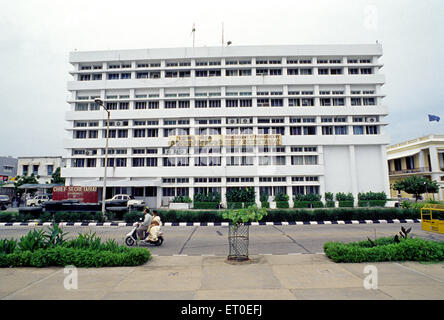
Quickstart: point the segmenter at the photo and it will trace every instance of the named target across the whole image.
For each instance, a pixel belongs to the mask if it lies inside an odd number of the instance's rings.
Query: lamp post
[[[110,115],[110,111],[105,107],[104,103],[101,99],[97,98],[93,101],[98,104],[103,107],[103,108],[107,113],[107,119],[106,140],[105,152],[104,171],[104,183],[102,193],[102,212],[103,218],[105,215],[105,208],[106,188],[107,169],[108,151],[108,147],[109,129]]]
[[[428,192],[427,187],[427,181],[424,181],[424,184],[426,192],[425,196],[427,196]],[[426,200],[425,198],[424,200]]]

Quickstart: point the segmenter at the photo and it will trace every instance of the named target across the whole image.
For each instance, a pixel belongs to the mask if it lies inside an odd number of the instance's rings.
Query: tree
[[[420,198],[421,194],[426,193],[437,193],[439,189],[439,184],[435,181],[433,181],[421,176],[412,176],[406,178],[402,180],[396,181],[393,185],[393,189],[399,191],[403,191],[414,196],[416,202]]]
[[[65,182],[65,178],[62,178],[61,175],[61,170],[59,166],[53,173],[52,176],[51,180],[51,184],[64,184]]]
[[[30,173],[32,174],[29,176],[17,176],[14,185],[15,194],[20,197],[22,196],[25,190],[23,189],[19,189],[20,186],[26,184],[37,184],[39,183],[37,179],[41,177],[39,176],[35,177],[34,173]],[[28,191],[32,193],[38,190],[34,189],[28,189]]]

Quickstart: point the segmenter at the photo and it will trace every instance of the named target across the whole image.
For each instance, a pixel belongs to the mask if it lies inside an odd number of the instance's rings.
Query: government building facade
[[[110,112],[107,175],[107,199],[115,194],[126,193],[146,200],[151,207],[165,206],[176,195],[188,195],[192,200],[195,193],[219,192],[226,204],[226,192],[232,188],[254,187],[258,205],[260,193],[266,193],[270,198],[279,193],[286,193],[292,199],[295,194],[353,193],[373,191],[390,193],[386,149],[389,139],[384,130],[387,111],[381,89],[385,81],[380,60],[382,53],[382,44],[361,45],[306,45],[210,47],[71,52],[69,60],[73,67],[68,87],[70,95],[65,120],[64,158],[67,166],[61,169],[67,185],[103,187],[107,112],[93,100],[99,97]]]

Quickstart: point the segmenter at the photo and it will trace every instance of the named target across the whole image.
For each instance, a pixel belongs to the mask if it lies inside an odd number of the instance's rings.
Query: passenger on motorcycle
[[[160,218],[157,213],[157,211],[153,210],[153,216],[151,224],[148,230],[149,233],[148,240],[153,241],[157,241],[159,232],[160,232],[160,228],[162,225],[161,219]]]
[[[139,239],[143,240],[144,238],[144,233],[148,230],[152,223],[153,217],[149,212],[149,209],[147,205],[144,210],[144,220],[139,226],[137,229],[137,234]]]

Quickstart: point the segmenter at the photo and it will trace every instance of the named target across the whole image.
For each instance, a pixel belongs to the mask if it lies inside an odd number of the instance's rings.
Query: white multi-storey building
[[[270,197],[282,191],[290,196],[301,193],[352,192],[356,196],[358,192],[381,191],[389,192],[386,146],[390,141],[384,131],[387,108],[384,104],[381,88],[385,81],[384,75],[380,73],[382,48],[380,44],[363,45],[309,45],[213,47],[70,52],[73,81],[68,82],[70,110],[66,112],[66,138],[64,142],[66,165],[61,171],[67,185],[103,186],[106,121],[106,112],[93,102],[95,98],[101,98],[111,113],[107,177],[107,194],[126,193],[145,198],[152,207],[159,207],[172,197],[179,194],[192,196],[197,192],[219,191],[226,203],[225,192],[231,188],[254,186],[258,204],[260,193],[267,193]],[[210,147],[195,143],[196,136],[203,139],[208,135],[225,138],[229,135],[246,135],[254,141],[233,146],[223,141]],[[170,147],[170,142],[179,140],[177,136],[185,136],[194,142],[184,147]],[[267,134],[278,135],[277,145],[265,145],[258,141]]]

